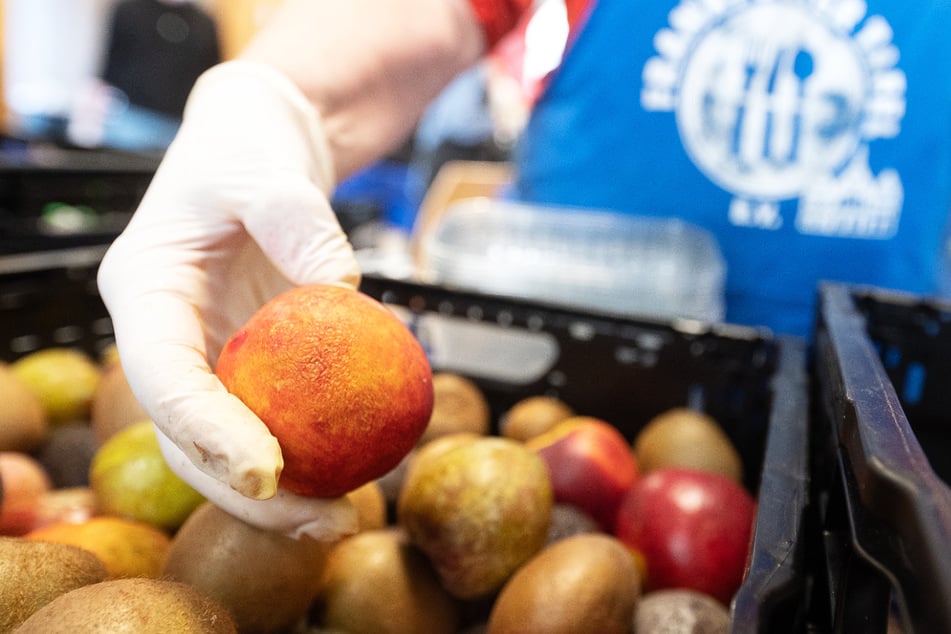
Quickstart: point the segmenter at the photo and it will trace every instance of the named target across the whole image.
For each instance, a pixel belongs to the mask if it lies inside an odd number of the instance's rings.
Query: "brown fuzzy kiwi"
[[[655,591],[643,595],[636,610],[633,625],[633,634],[650,634],[656,632],[669,632],[673,634],[725,634],[730,630],[731,618],[728,609],[712,597],[692,590],[675,588]]]
[[[562,539],[548,546],[523,565],[502,588],[491,610],[487,630],[487,634],[504,634],[526,632],[544,632],[548,634],[566,634],[576,632],[597,632],[601,634],[628,634],[642,586],[640,572],[630,551],[616,538],[607,534],[585,533]]]
[[[579,534],[596,533],[604,532],[598,523],[590,514],[573,504],[556,502],[552,508],[552,516],[547,539],[548,544]]]
[[[515,403],[502,417],[500,421],[500,435],[521,441],[526,441],[547,431],[563,420],[573,417],[575,413],[573,409],[555,396],[536,395],[527,397]]]
[[[348,493],[347,497],[356,509],[358,517],[358,531],[381,528],[387,524],[387,502],[381,485],[376,481],[370,481]]]
[[[433,410],[428,425],[417,444],[421,445],[442,436],[459,432],[474,433],[480,435],[488,434],[490,430],[491,418],[490,406],[484,393],[473,381],[461,375],[450,372],[435,372],[432,380],[434,396]]]
[[[735,446],[720,425],[710,416],[698,411],[678,407],[666,411],[653,418],[636,436],[633,443],[633,451],[642,473],[647,473],[663,467],[683,467],[718,473],[742,483],[743,473],[742,460]]]
[[[104,581],[107,577],[107,571],[103,562],[93,553],[73,545],[29,541],[18,537],[0,537],[0,632],[9,632],[35,612],[62,594],[87,585]]]
[[[443,586],[427,558],[408,541],[404,532],[398,526],[368,530],[340,541],[329,554],[315,606],[317,624],[332,631],[359,632],[365,634],[414,634],[420,632],[432,634],[453,634],[458,631],[459,607]]]
[[[331,544],[316,541],[305,536],[298,539],[252,526],[232,516],[210,502],[206,502],[192,513],[175,535],[167,556],[164,571],[167,578],[190,584],[212,597],[230,611],[240,631],[262,634],[287,631],[305,616],[316,592],[323,563]]]
[[[113,363],[104,369],[91,402],[90,422],[100,443],[104,442],[117,432],[134,424],[150,418],[133,393],[120,363]]]
[[[52,632],[99,632],[139,634],[166,634],[170,632],[181,634],[237,634],[236,626],[225,608],[197,589],[186,584],[166,580],[139,577],[109,580],[84,586],[61,595],[37,611],[21,624],[16,634],[48,634]]]

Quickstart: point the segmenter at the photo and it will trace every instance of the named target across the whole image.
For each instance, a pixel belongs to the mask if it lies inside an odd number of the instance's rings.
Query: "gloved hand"
[[[357,515],[348,501],[301,498],[276,488],[283,462],[279,444],[260,420],[219,382],[211,370],[224,343],[264,302],[292,286],[318,282],[357,286],[360,275],[351,247],[327,200],[334,177],[330,152],[318,112],[287,78],[267,66],[245,61],[229,61],[207,71],[196,84],[188,101],[182,125],[128,226],[108,249],[99,271],[99,289],[112,319],[121,361],[135,395],[152,418],[169,464],[182,478],[217,505],[255,525],[295,535],[306,533],[318,538],[333,538],[354,530]]]

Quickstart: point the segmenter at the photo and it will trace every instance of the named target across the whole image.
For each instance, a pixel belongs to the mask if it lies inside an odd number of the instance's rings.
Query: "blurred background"
[[[102,142],[144,150],[161,148],[162,130],[148,131],[142,128],[140,141],[95,138],[90,132],[94,107],[113,107],[113,114],[127,104],[155,110],[157,114],[172,115],[168,105],[149,101],[146,85],[158,83],[164,88],[176,87],[180,93],[192,79],[192,73],[183,73],[183,65],[190,64],[189,71],[233,54],[267,16],[268,8],[277,3],[254,0],[230,0],[226,2],[149,0],[4,0],[0,9],[2,24],[2,84],[5,133],[14,137],[74,142],[91,146]],[[139,87],[130,80],[132,66],[140,71]],[[121,83],[111,92],[104,89],[108,79]],[[128,43],[138,39],[138,48]],[[159,63],[172,60],[173,65]],[[106,103],[108,96],[116,102]]]
[[[113,233],[127,218],[179,124],[184,101],[196,77],[210,65],[233,57],[268,19],[281,0],[1,0],[0,5],[0,169],[0,252],[37,247],[36,241],[28,239],[38,216],[42,231],[64,233]],[[343,224],[358,248],[404,239],[416,223],[424,198],[443,164],[455,161],[471,162],[470,170],[455,175],[455,180],[474,181],[475,187],[500,185],[499,171],[492,168],[506,164],[540,80],[559,62],[567,33],[563,0],[551,0],[482,63],[456,80],[431,106],[412,137],[399,150],[339,185],[334,203]],[[83,193],[55,191],[68,188],[69,174],[81,169]]]
[[[401,147],[338,184],[330,200],[365,273],[424,280],[617,311],[721,319],[724,264],[712,240],[682,222],[619,218],[603,213],[549,214],[547,209],[502,205],[511,192],[511,160],[533,102],[562,58],[569,35],[566,0],[539,0],[531,14],[477,64],[459,76],[435,99]],[[279,6],[281,0],[0,0],[2,96],[0,103],[0,254],[55,252],[72,247],[99,247],[89,257],[95,260],[129,220],[180,123],[187,97],[198,76],[210,66],[236,56]],[[669,278],[655,274],[660,269],[671,272]],[[469,205],[474,198],[491,204]],[[578,254],[569,262],[564,253]]]

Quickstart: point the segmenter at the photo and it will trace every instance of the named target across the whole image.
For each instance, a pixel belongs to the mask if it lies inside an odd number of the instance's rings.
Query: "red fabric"
[[[496,69],[517,80],[527,104],[532,104],[544,91],[548,83],[548,77],[540,78],[527,78],[523,71],[523,61],[525,53],[525,32],[532,15],[532,11],[525,11],[511,30],[505,34],[490,53],[489,57],[493,62]],[[582,29],[588,16],[596,4],[596,0],[562,0],[565,7],[569,30],[565,48],[566,54]]]
[[[532,0],[469,0],[486,37],[487,49],[491,49],[506,35],[518,25],[522,15],[532,7]]]
[[[595,3],[593,0],[564,0],[569,24],[572,32],[576,32],[580,27],[586,15]]]

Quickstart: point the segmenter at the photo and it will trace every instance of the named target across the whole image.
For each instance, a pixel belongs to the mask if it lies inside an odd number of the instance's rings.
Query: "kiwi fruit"
[[[0,537],[0,632],[9,632],[41,608],[59,596],[75,589],[106,580],[108,575],[105,565],[96,555],[84,549],[70,545],[27,541],[17,537]]]
[[[600,634],[628,634],[642,586],[640,572],[630,551],[616,538],[607,534],[592,533],[577,535],[560,540],[548,546],[523,565],[503,586],[491,610],[487,630],[487,634],[503,634],[525,632],[544,632],[548,634],[583,632],[596,632]]]
[[[46,439],[34,454],[36,458],[47,472],[54,488],[87,487],[90,483],[89,476],[91,464],[100,444],[96,434],[92,427],[86,422],[71,422],[56,427],[50,431]]]
[[[415,634],[422,631],[431,634],[455,634],[458,630],[460,614],[457,603],[442,586],[435,571],[426,557],[409,542],[404,531],[396,526],[365,531],[342,540],[331,550],[324,568],[314,610],[313,620],[321,627],[334,631],[357,632],[364,634]]]
[[[474,433],[480,435],[489,434],[491,422],[490,406],[484,393],[473,381],[459,374],[444,371],[434,373],[432,381],[434,398],[432,414],[425,430],[418,442],[421,445],[441,436],[453,433],[462,432]]]
[[[4,403],[0,411],[0,451],[11,451],[30,452],[40,445],[46,437],[49,430],[48,420],[41,400],[28,386],[12,372],[7,364],[0,362],[0,402]]]
[[[711,416],[695,410],[679,407],[665,411],[651,419],[634,437],[633,451],[641,472],[645,474],[660,468],[669,467],[689,468],[712,472],[728,477],[737,482],[742,482],[743,474],[742,460],[734,444],[716,421]]]
[[[100,380],[93,395],[90,410],[90,422],[101,444],[121,429],[145,420],[150,420],[149,416],[132,392],[121,363],[116,362],[109,365],[102,371]]]
[[[652,634],[658,632],[673,634],[727,634],[730,628],[731,617],[727,608],[710,596],[688,589],[666,589],[649,592],[643,595],[636,608],[633,623],[632,634]]]
[[[500,435],[521,441],[526,441],[547,431],[563,420],[573,417],[575,413],[573,409],[557,397],[541,395],[533,395],[525,398],[515,403],[501,418],[499,424]]]
[[[317,541],[305,536],[298,539],[252,526],[229,514],[210,502],[205,502],[192,513],[176,533],[168,551],[163,572],[166,578],[194,586],[217,601],[229,611],[240,631],[262,634],[288,631],[304,617],[316,593],[324,559],[332,543]]]
[[[591,515],[575,505],[568,503],[556,502],[552,508],[551,522],[548,531],[547,544],[579,534],[604,532],[599,524]]]
[[[52,632],[99,632],[139,634],[195,633],[208,634],[236,634],[237,628],[226,609],[202,592],[186,584],[163,579],[140,578],[110,580],[83,586],[59,596],[35,612],[21,624],[16,634],[48,634]]]
[[[376,480],[372,480],[349,492],[346,496],[356,509],[358,518],[358,531],[381,528],[387,524],[387,502],[381,485]]]

